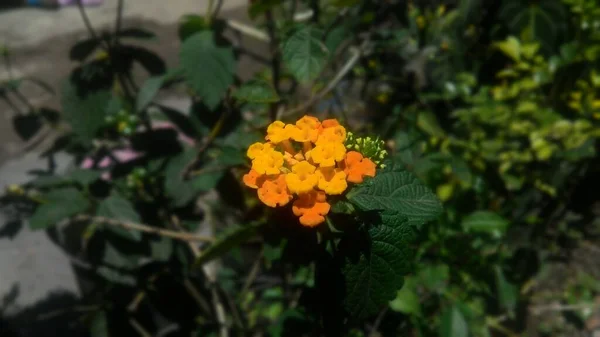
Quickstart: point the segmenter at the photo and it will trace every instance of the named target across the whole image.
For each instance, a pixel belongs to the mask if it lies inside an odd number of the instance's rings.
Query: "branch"
[[[175,239],[188,242],[212,242],[216,239],[212,237],[182,232],[173,231],[165,229],[153,227],[147,225],[128,222],[124,222],[100,216],[78,215],[74,220],[81,221],[88,221],[118,227],[129,230],[136,230],[138,231]]]
[[[226,25],[230,28],[236,31],[248,36],[264,42],[270,42],[270,38],[269,38],[268,34],[254,27],[245,24],[236,20],[226,20]]]
[[[569,305],[562,304],[558,303],[554,303],[554,304],[534,306],[528,309],[535,315],[539,315],[546,312],[553,312],[574,311],[583,310],[588,309],[593,310],[600,307],[600,303],[581,303]]]
[[[293,109],[283,112],[282,116],[292,115],[307,109],[313,105],[332,91],[347,74],[349,73],[359,60],[367,44],[366,40],[360,48],[355,47],[350,49],[352,56],[348,60],[331,80],[323,90],[314,96],[307,102]]]

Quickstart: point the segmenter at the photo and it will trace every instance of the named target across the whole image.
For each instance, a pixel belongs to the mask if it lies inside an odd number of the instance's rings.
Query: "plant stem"
[[[280,77],[281,62],[278,48],[279,42],[277,38],[276,31],[275,21],[271,10],[267,10],[265,13],[266,23],[268,33],[270,41],[271,67],[273,87],[275,91],[278,96],[281,94],[279,77]],[[275,102],[270,105],[270,121],[276,121],[277,117],[278,104]]]
[[[82,0],[77,0],[76,3],[81,15],[85,25],[90,35],[93,39],[98,39],[98,36],[92,26],[88,16],[87,15],[85,11],[84,7],[82,3]]]
[[[148,233],[179,240],[189,242],[213,242],[215,238],[207,236],[192,234],[190,233],[173,231],[149,226],[144,224],[140,224],[128,222],[122,222],[117,220],[99,216],[80,215],[75,217],[76,220],[81,221],[89,221],[122,228],[129,230],[136,230],[142,232]]]
[[[118,41],[118,35],[121,31],[123,14],[124,0],[119,0],[118,3],[117,11],[117,15],[115,25],[115,37]]]

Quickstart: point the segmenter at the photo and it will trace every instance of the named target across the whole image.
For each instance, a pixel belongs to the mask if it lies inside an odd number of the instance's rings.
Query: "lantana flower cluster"
[[[272,122],[267,129],[266,142],[256,142],[247,149],[247,157],[253,161],[250,171],[243,176],[243,181],[247,186],[257,190],[258,198],[268,207],[282,207],[291,202],[293,211],[302,225],[312,227],[321,224],[330,210],[330,204],[326,197],[344,194],[350,183],[362,183],[365,176],[375,176],[377,164],[356,151],[349,151],[345,144],[347,134],[345,128],[335,119],[320,120],[311,116],[304,116],[293,124],[286,124],[280,121]]]

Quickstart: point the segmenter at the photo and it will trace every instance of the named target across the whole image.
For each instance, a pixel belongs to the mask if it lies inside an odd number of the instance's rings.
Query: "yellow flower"
[[[257,173],[271,175],[280,173],[280,169],[283,167],[284,161],[284,157],[282,153],[271,150],[273,151],[264,152],[255,157],[252,162],[252,169],[256,171]]]
[[[291,129],[294,125],[287,125],[280,121],[275,121],[268,126],[267,130],[267,134],[265,139],[275,144],[277,144],[290,139]]]
[[[247,157],[251,159],[253,159],[262,154],[266,152],[269,152],[273,150],[271,144],[265,143],[256,142],[249,147],[247,151]]]
[[[346,152],[346,148],[343,143],[331,142],[324,142],[315,146],[315,148],[310,151],[310,157],[313,162],[320,165],[320,167],[332,167],[336,165],[336,162],[340,162],[344,159]]]
[[[318,188],[324,191],[328,194],[333,195],[338,195],[343,193],[347,189],[346,175],[344,171],[338,168],[328,167],[322,167],[317,171],[318,181]]]
[[[286,182],[289,190],[293,193],[299,194],[308,192],[312,190],[317,185],[319,178],[315,173],[316,167],[312,165],[306,161],[301,161],[293,166],[291,173],[286,174]]]
[[[290,128],[291,133],[291,137],[294,141],[301,142],[316,142],[319,134],[319,129],[321,124],[317,118],[310,116],[304,116],[297,121],[294,128]]]

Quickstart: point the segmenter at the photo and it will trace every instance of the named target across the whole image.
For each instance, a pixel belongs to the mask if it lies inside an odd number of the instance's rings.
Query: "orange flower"
[[[276,151],[271,149],[265,152],[258,154],[252,161],[252,169],[256,171],[260,174],[266,174],[271,175],[280,173],[280,169],[284,166],[284,157],[282,153]]]
[[[320,144],[326,142],[331,142],[344,143],[346,139],[346,131],[344,127],[340,125],[336,119],[329,119],[325,120],[321,123],[321,127],[319,131],[319,135],[316,144]]]
[[[257,193],[260,200],[266,205],[270,207],[284,206],[292,199],[292,195],[289,192],[285,180],[285,175],[278,175],[277,177],[270,179],[265,180],[259,188]]]
[[[310,227],[313,227],[318,225],[325,221],[325,215],[330,211],[330,204],[326,202],[326,196],[324,192],[314,190],[308,193],[299,195],[299,199],[293,203],[292,211],[297,216],[299,216],[299,220],[302,225]]]
[[[248,173],[243,176],[243,181],[245,185],[251,188],[256,189],[262,186],[266,178],[266,176],[260,174],[256,171],[252,169]]]
[[[354,151],[349,151],[346,155],[344,162],[344,172],[346,173],[348,181],[354,183],[362,183],[364,179],[364,176],[369,176],[374,177],[376,172],[376,165],[368,158],[364,158],[362,154],[358,152]]]
[[[300,161],[292,167],[292,172],[286,174],[286,182],[289,190],[293,193],[299,194],[306,193],[310,191],[318,184],[319,178],[315,173],[316,168],[312,165],[306,161]]]
[[[262,154],[267,153],[273,150],[273,147],[268,143],[264,143],[256,142],[249,146],[249,147],[247,151],[247,157],[251,159],[253,159]]]

